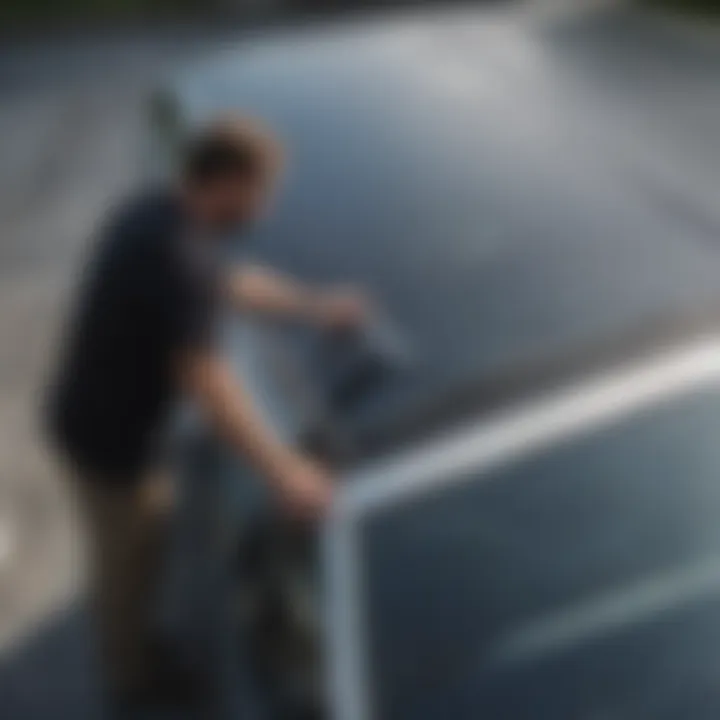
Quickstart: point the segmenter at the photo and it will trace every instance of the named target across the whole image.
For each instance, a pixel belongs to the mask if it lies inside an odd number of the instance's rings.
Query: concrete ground
[[[197,33],[151,35],[4,45],[0,53],[0,477],[0,717],[4,720],[42,720],[55,717],[94,718],[98,709],[90,702],[89,657],[82,639],[83,615],[78,605],[80,547],[68,498],[39,440],[37,409],[44,376],[52,358],[63,310],[94,219],[114,197],[133,182],[139,162],[143,97],[157,75],[234,40],[232,30],[211,37]],[[677,209],[696,215],[720,241],[717,195],[720,160],[720,36],[712,31],[618,10],[580,24],[553,39],[566,50],[575,72],[584,64],[587,81],[583,99],[615,97],[614,122],[625,128],[624,141],[653,158],[643,166],[668,179],[681,197],[693,197],[694,206]],[[657,200],[672,203],[672,193]],[[655,157],[652,147],[666,148]]]
[[[0,717],[9,720],[58,717],[57,708],[68,705],[68,698],[88,697],[88,654],[80,639],[84,622],[76,604],[81,573],[81,549],[68,495],[40,439],[38,410],[45,376],[51,365],[66,303],[94,222],[107,204],[133,182],[139,163],[143,100],[154,79],[168,68],[233,39],[232,31],[222,38],[184,31],[171,35],[27,43],[4,46],[0,54],[0,342],[0,678]],[[75,702],[79,708],[66,717],[94,717],[93,706]]]

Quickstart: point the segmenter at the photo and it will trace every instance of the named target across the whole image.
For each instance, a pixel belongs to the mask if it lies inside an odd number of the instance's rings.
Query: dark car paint
[[[274,126],[288,147],[289,171],[271,216],[258,228],[248,252],[309,279],[353,281],[367,287],[410,338],[419,361],[411,383],[403,383],[357,420],[370,426],[389,413],[398,418],[419,402],[429,402],[450,387],[488,377],[509,366],[563,355],[579,346],[599,344],[683,308],[716,303],[720,255],[708,240],[705,226],[676,211],[671,203],[659,204],[638,172],[629,171],[638,159],[625,157],[604,117],[585,113],[573,94],[575,86],[554,67],[553,47],[542,35],[507,24],[464,23],[452,14],[444,21],[419,19],[347,29],[336,34],[322,32],[251,43],[214,60],[180,80],[176,86],[188,124],[221,109],[240,108],[264,118]],[[531,58],[521,67],[498,67],[486,60],[483,43],[518,43]]]
[[[630,151],[615,135],[614,119],[587,109],[577,99],[589,90],[578,86],[544,35],[503,20],[488,20],[471,14],[370,24],[333,33],[305,31],[247,43],[176,80],[165,90],[177,103],[177,123],[190,126],[219,110],[242,108],[269,121],[284,139],[290,154],[290,169],[274,212],[258,229],[249,248],[242,250],[310,280],[349,280],[366,286],[411,342],[415,361],[412,372],[376,389],[366,400],[334,417],[353,438],[367,438],[368,452],[384,451],[446,425],[460,403],[467,416],[547,380],[543,367],[561,383],[569,357],[575,371],[605,360],[605,348],[618,346],[606,359],[618,358],[650,329],[678,321],[680,336],[686,330],[684,317],[699,308],[713,316],[717,305],[720,256],[711,241],[719,228],[662,177],[655,177],[651,161]],[[272,332],[254,330],[232,349],[248,386],[271,424],[291,441],[302,442],[309,431],[329,420],[322,378],[313,372],[307,341],[271,337]],[[237,506],[248,514],[250,484],[237,485],[238,465],[224,455],[217,455],[212,474],[234,480]],[[518,43],[524,62],[497,63],[497,54],[484,53],[485,44]],[[489,391],[499,377],[503,389]]]

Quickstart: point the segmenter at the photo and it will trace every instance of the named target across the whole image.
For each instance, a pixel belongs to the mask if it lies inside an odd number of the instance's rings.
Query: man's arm
[[[226,360],[209,351],[189,353],[180,359],[180,372],[184,389],[198,404],[218,433],[249,460],[252,465],[266,478],[273,489],[292,514],[313,518],[326,510],[331,494],[331,482],[327,475],[318,467],[279,440],[265,424]]]
[[[278,273],[261,267],[242,267],[231,274],[228,285],[231,301],[240,310],[286,319],[299,320],[330,329],[350,328],[360,325],[367,315],[367,304],[359,292],[347,288],[319,289],[310,287]]]

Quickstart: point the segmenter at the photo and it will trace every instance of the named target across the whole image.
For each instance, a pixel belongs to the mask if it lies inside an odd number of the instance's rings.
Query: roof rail
[[[559,388],[568,383],[623,362],[650,359],[665,348],[684,345],[705,335],[720,334],[720,303],[711,307],[689,312],[666,314],[646,321],[619,334],[613,339],[582,346],[562,355],[550,355],[507,367],[497,374],[456,383],[437,399],[405,409],[399,417],[390,417],[384,423],[362,430],[356,439],[358,455],[355,460],[371,459],[423,440],[472,418],[482,418],[507,407]]]

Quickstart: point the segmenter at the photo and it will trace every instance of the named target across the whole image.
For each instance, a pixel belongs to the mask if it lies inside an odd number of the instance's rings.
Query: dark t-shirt
[[[72,317],[57,380],[52,389],[49,405],[50,430],[57,445],[76,465],[95,474],[130,482],[156,458],[177,390],[172,367],[179,351],[204,348],[213,342],[218,295],[218,271],[210,241],[195,235],[178,199],[169,192],[158,191],[131,200],[114,213],[104,228],[81,284],[79,298]]]

